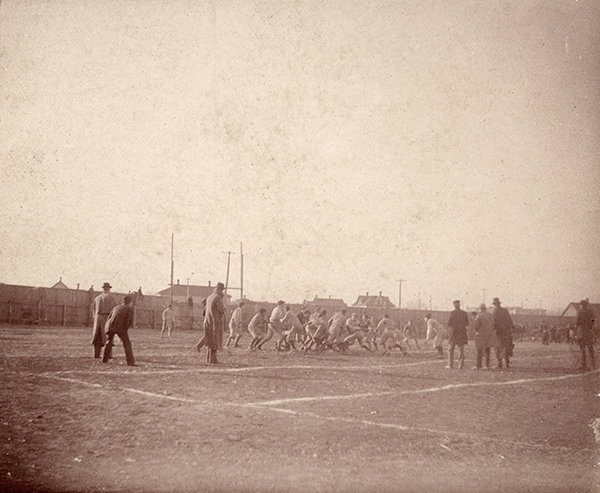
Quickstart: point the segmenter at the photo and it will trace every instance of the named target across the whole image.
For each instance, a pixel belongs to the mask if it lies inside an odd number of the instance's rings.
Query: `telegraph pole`
[[[173,300],[173,287],[174,267],[174,259],[173,255],[174,247],[174,233],[172,233],[171,255],[171,269],[170,290],[170,302],[172,306]]]
[[[243,245],[241,241],[240,243],[240,259],[241,263],[240,280],[240,299],[242,300],[244,299],[243,292]]]
[[[405,280],[400,279],[398,280],[399,284],[399,292],[398,303],[398,307],[401,311],[401,302],[402,282]]]
[[[225,292],[227,292],[228,285],[228,281],[230,268],[230,259],[232,252],[230,251],[224,253],[228,254],[227,271],[226,275]]]
[[[402,290],[402,284],[403,280],[399,278],[398,283],[399,281],[398,303],[398,313],[400,321],[400,324],[403,325],[402,314],[401,302],[402,298],[401,294]]]

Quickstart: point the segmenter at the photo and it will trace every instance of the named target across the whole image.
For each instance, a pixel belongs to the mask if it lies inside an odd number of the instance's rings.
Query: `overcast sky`
[[[456,297],[470,306],[498,295],[505,306],[557,309],[583,297],[600,302],[600,3],[591,0],[379,1],[3,0],[0,5],[0,226],[0,282],[50,287],[61,277],[69,287],[86,289],[109,280],[118,292],[142,287],[147,294],[169,287],[171,234],[175,234],[175,279],[193,284],[225,281],[228,251],[233,251],[229,286],[240,287],[240,242],[244,250],[244,294],[254,300],[299,302],[315,296],[341,298],[350,305],[360,294],[384,292],[396,305],[402,278],[402,307],[430,306],[448,310]]]

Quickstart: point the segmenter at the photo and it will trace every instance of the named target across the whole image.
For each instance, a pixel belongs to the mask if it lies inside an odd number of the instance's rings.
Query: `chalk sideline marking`
[[[288,365],[266,366],[257,366],[233,368],[228,368],[196,367],[192,368],[170,367],[171,369],[153,369],[158,367],[153,367],[149,365],[140,372],[136,371],[125,373],[117,372],[108,368],[104,370],[61,370],[53,372],[45,372],[42,374],[47,376],[56,375],[81,374],[108,374],[115,375],[136,373],[134,374],[146,376],[185,373],[210,373],[214,374],[225,373],[242,373],[255,371],[274,370],[316,370],[360,372],[370,371],[375,372],[392,369],[436,363],[440,364],[446,362],[438,361],[422,361],[417,362],[402,364],[375,366],[340,366],[338,367],[310,365]]]
[[[195,399],[180,397],[144,391],[138,389],[107,386],[100,384],[48,374],[29,374],[33,376],[38,376],[85,385],[106,390],[119,390],[149,397],[181,402],[207,408],[232,407],[259,410],[267,410],[278,413],[303,417],[310,417],[327,421],[341,422],[411,432],[448,436],[457,436],[474,440],[502,443],[546,450],[557,450],[568,451],[574,449],[571,447],[559,446],[514,440],[497,437],[482,436],[458,431],[416,427],[390,423],[381,423],[360,419],[320,415],[306,410],[301,412],[289,409],[273,407],[277,404],[303,401],[335,399],[346,399],[385,395],[397,395],[439,391],[454,388],[492,385],[523,384],[533,382],[560,380],[582,376],[582,374],[532,379],[525,379],[503,382],[480,382],[472,384],[460,384],[408,391],[357,394],[342,396],[325,396],[318,398],[301,398],[249,403],[221,402],[199,401]],[[578,446],[577,450],[584,450]]]
[[[551,377],[546,377],[527,379],[512,380],[500,382],[479,382],[455,384],[450,384],[442,386],[411,390],[390,391],[374,393],[350,394],[334,396],[303,397],[273,400],[258,402],[254,403],[255,405],[266,406],[278,405],[297,402],[307,402],[323,400],[337,400],[390,395],[403,395],[429,393],[463,388],[508,385],[515,385],[549,381],[555,381],[579,377],[584,374],[570,374],[570,375]],[[596,370],[589,373],[596,373],[600,370]]]

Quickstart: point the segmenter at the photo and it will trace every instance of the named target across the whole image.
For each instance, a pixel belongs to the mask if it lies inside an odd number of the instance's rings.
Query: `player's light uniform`
[[[336,347],[339,343],[343,341],[347,317],[343,311],[338,313],[337,313],[330,319],[329,323],[327,345],[330,346]]]
[[[294,347],[294,344],[297,338],[300,338],[304,333],[304,328],[298,317],[291,310],[287,310],[285,315],[281,320],[286,338],[286,342],[292,347]]]
[[[358,318],[354,312],[351,317],[346,321],[346,328],[348,335],[344,338],[344,342],[347,347],[351,345],[357,340],[362,348],[369,350],[368,346],[366,346],[364,340],[366,335],[364,330],[360,323]]]
[[[241,337],[242,333],[243,325],[243,308],[239,305],[233,312],[231,318],[229,322],[229,326],[230,332],[228,340],[226,346],[229,346],[230,342],[234,341],[234,347],[238,347],[238,342]]]
[[[260,311],[254,315],[249,324],[248,329],[252,337],[250,349],[256,348],[260,342],[266,335],[268,331],[267,326],[268,321],[266,317],[266,310],[261,309],[265,311]]]

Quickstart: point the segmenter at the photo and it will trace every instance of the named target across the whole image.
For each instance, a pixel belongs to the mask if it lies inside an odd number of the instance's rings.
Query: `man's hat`
[[[132,297],[128,295],[127,294],[124,298],[124,303],[131,303],[132,299]]]
[[[103,289],[109,288],[107,289],[110,289],[113,287],[107,282],[104,282],[103,287],[102,285]]]
[[[500,305],[500,303],[499,298],[495,297],[492,302],[493,305]]]
[[[479,309],[483,311],[484,310],[486,310],[486,305],[483,303],[479,305]]]
[[[217,283],[216,288],[220,290],[224,290],[225,288],[224,284],[222,282],[218,282],[220,283]]]
[[[454,299],[453,304],[460,304],[460,300],[455,300]]]
[[[279,300],[278,303],[278,305],[283,305],[285,302],[283,300]]]

